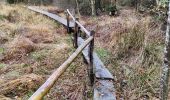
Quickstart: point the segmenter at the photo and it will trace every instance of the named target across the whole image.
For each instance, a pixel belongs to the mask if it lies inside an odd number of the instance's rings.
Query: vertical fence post
[[[79,18],[76,18],[75,22],[75,28],[74,26],[75,30],[74,28],[75,31],[73,35],[74,39],[74,47],[77,48],[78,46],[78,36],[79,28],[77,23],[76,22],[77,21],[79,21]]]
[[[71,34],[70,33],[70,27],[69,23],[70,25],[69,15],[66,10],[65,14],[66,13],[67,25],[67,33]]]
[[[89,60],[90,64],[89,65],[89,70],[88,68],[89,72],[90,81],[91,87],[93,85],[94,81],[94,76],[93,63],[93,57],[94,43],[94,36],[95,32],[93,31],[91,31],[90,34],[90,36],[93,36],[93,40],[90,42],[89,49],[89,54],[88,52],[89,56]]]

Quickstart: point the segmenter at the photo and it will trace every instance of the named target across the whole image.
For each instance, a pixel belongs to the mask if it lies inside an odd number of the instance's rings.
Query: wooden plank
[[[93,99],[96,100],[116,100],[115,87],[114,89],[113,81],[111,80],[100,80],[100,79],[96,81],[94,87],[94,95]]]
[[[102,61],[100,59],[94,51],[93,54],[93,62],[94,66],[93,64],[95,71],[95,76],[96,78],[105,79],[113,79],[113,76],[112,75],[104,65]],[[84,49],[82,52],[87,62],[89,63],[88,51],[88,47],[89,45],[85,48]],[[82,44],[84,41],[81,37],[78,37],[78,46]]]
[[[67,20],[57,15],[50,13],[46,11],[41,10],[30,6],[27,8],[29,9],[36,12],[40,13],[49,17],[53,19],[66,26],[67,26]],[[70,21],[69,26],[70,27],[74,27],[74,25],[73,21]]]

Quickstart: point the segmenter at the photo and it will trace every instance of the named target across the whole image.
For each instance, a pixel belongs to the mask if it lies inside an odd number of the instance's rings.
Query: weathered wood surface
[[[57,15],[50,13],[46,11],[40,10],[40,9],[29,6],[28,9],[29,9],[36,12],[40,13],[49,17],[53,19],[66,26],[67,26],[67,20]],[[69,27],[74,27],[74,23],[71,21],[70,20]]]
[[[94,66],[93,64],[95,71],[95,76],[96,78],[105,79],[113,79],[113,77],[111,73],[109,71],[104,65],[102,61],[100,59],[94,51],[93,53],[93,62]],[[88,52],[89,44],[87,47],[86,46],[82,52],[87,62],[89,63],[89,59]],[[84,41],[80,36],[78,39],[78,45],[80,46]]]
[[[94,86],[94,98],[92,99],[97,100],[116,100],[115,87],[114,89],[113,81],[111,80],[105,80],[97,79]]]
[[[53,73],[41,87],[28,99],[31,100],[42,100],[42,99],[49,91],[55,83],[57,80],[65,71],[73,61],[81,52],[90,42],[91,40],[92,42],[93,38],[92,36],[90,37],[79,46],[76,50],[63,64],[54,72]]]

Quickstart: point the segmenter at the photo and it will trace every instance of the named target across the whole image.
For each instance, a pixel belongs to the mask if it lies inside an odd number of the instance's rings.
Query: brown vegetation
[[[19,5],[1,5],[2,11],[0,11],[0,15],[3,15],[3,17],[0,21],[1,22],[0,26],[0,30],[3,34],[0,35],[0,42],[3,42],[0,46],[0,89],[0,93],[1,97],[8,100],[7,96],[13,99],[18,99],[27,100],[32,94],[45,80],[56,68],[60,66],[73,51],[71,40],[66,34],[66,30],[61,26],[46,17],[37,14],[26,9]],[[83,98],[83,92],[88,92],[83,84],[87,81],[82,79],[84,79],[87,77],[85,72],[86,66],[81,63],[73,63],[68,70],[56,84],[56,86],[51,91],[45,98],[48,100],[55,99],[60,99],[69,98],[73,99],[77,98]],[[76,59],[81,61],[82,63],[82,59]],[[56,98],[50,98],[55,96],[56,94]],[[48,8],[51,9],[53,8]]]
[[[160,67],[162,64],[163,36],[163,31],[160,30],[160,22],[155,21],[151,16],[137,13],[132,9],[121,9],[119,17],[112,17],[105,15],[93,18],[89,17],[82,17],[81,20],[85,20],[87,29],[96,31],[96,51],[103,61],[108,67],[115,77],[115,84],[117,92],[117,99],[123,98],[127,100],[148,98],[151,99],[157,99],[157,95],[159,91],[159,79]],[[0,29],[3,34],[0,34],[0,43],[2,43],[0,47],[0,82],[2,89],[0,87],[0,95],[12,97],[18,96],[23,99],[27,99],[30,97],[37,87],[33,85],[37,82],[43,82],[57,67],[63,63],[68,56],[72,53],[73,49],[71,46],[71,39],[65,34],[66,32],[63,27],[59,26],[50,19],[29,11],[22,7],[17,5],[18,6],[0,6],[3,9],[0,13],[4,17],[0,21]],[[78,58],[69,68],[66,72],[56,84],[45,98],[46,100],[59,99],[76,99],[89,98],[92,94],[87,85],[86,87],[87,82],[86,77],[86,65],[84,65],[81,58]],[[49,12],[60,13],[60,11],[56,11],[56,9],[50,8]],[[17,92],[14,94],[10,95],[11,91],[12,90]],[[9,89],[5,86],[10,84]],[[37,81],[27,81],[32,79]],[[23,87],[20,89],[13,87]],[[1,52],[1,46],[3,50]],[[26,87],[22,84],[26,84]],[[46,8],[42,8],[47,10]]]
[[[102,59],[115,76],[115,83],[117,91],[117,99],[124,98],[128,100],[146,98],[153,99],[158,99],[159,89],[160,69],[162,64],[163,54],[163,48],[164,44],[163,31],[161,31],[161,27],[160,22],[155,20],[152,16],[143,14],[139,14],[132,9],[121,9],[119,17],[111,17],[104,15],[97,17],[93,19],[87,19],[88,22],[86,27],[90,30],[96,30],[96,42],[97,46],[96,50]],[[102,49],[106,47],[108,49]]]

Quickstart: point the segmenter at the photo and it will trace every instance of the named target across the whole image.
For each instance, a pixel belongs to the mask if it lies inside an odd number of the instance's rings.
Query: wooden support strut
[[[93,39],[90,43],[89,48],[89,54],[88,52],[89,56],[89,60],[90,64],[89,65],[89,70],[88,68],[89,72],[90,81],[91,87],[94,83],[94,72],[93,61],[93,57],[94,43],[94,36],[95,32],[93,31],[91,31],[90,34],[91,37],[92,35]]]
[[[67,26],[67,33],[71,34],[70,33],[70,27],[69,22],[70,24],[69,15],[66,11],[65,13],[66,14]]]
[[[78,40],[79,28],[77,23],[75,21],[75,28],[74,26],[75,30],[75,31],[73,35],[74,39],[74,47],[77,48],[78,46],[78,42],[77,44]],[[79,21],[79,18],[76,18],[76,21]]]

